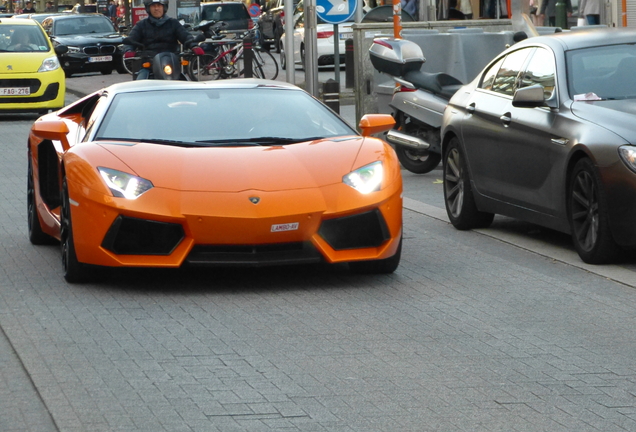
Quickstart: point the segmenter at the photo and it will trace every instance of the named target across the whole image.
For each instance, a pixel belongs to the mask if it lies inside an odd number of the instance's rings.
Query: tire
[[[192,81],[205,81],[218,80],[221,75],[221,70],[218,66],[218,63],[213,63],[215,56],[208,54],[193,57],[188,66],[188,75]]]
[[[301,70],[303,71],[307,70],[305,68],[306,64],[305,57],[305,51],[303,46],[302,45],[300,50],[301,64]]]
[[[111,68],[113,67],[107,67],[100,70],[100,71],[102,75],[108,75],[112,74],[113,69]]]
[[[453,138],[446,147],[443,166],[444,182],[444,198],[447,214],[453,226],[459,230],[467,230],[477,228],[485,228],[491,225],[495,214],[479,211],[474,200],[468,171],[466,167],[463,153],[461,149],[457,138]]]
[[[617,256],[619,248],[612,236],[609,225],[609,217],[605,195],[599,175],[590,159],[582,159],[576,163],[571,175],[568,187],[568,217],[572,233],[573,243],[581,259],[588,264],[602,264],[612,262]]]
[[[441,160],[441,156],[440,154],[427,151],[416,151],[410,148],[399,145],[395,147],[395,151],[402,166],[409,171],[418,174],[424,174],[430,172],[438,166]]]
[[[88,266],[79,262],[77,258],[74,246],[74,242],[72,225],[70,207],[70,202],[68,194],[68,186],[65,178],[62,187],[62,205],[60,217],[60,237],[63,271],[64,278],[69,283],[80,283],[89,281],[89,271]]]
[[[43,232],[38,215],[36,205],[32,163],[30,153],[28,156],[28,167],[27,190],[27,214],[28,232],[29,240],[32,244],[37,245],[52,244],[53,238]]]
[[[401,258],[402,244],[403,240],[401,237],[396,253],[391,257],[380,260],[358,261],[349,263],[350,270],[356,273],[367,274],[389,274],[394,272],[398,268]]]
[[[286,55],[284,49],[284,48],[281,44],[280,47],[278,50],[280,54],[279,55],[279,59],[280,65],[282,70],[286,70]]]

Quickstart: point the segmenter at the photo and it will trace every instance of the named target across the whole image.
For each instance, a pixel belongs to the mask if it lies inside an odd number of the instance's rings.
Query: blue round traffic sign
[[[357,0],[316,0],[316,9],[318,17],[327,23],[334,24],[339,24],[350,20],[353,16],[355,12],[357,4]]]
[[[261,6],[255,3],[252,3],[248,8],[248,12],[251,17],[256,17],[260,16],[261,12]]]

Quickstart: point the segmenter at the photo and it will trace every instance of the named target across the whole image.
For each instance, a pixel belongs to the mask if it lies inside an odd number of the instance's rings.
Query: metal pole
[[[304,54],[306,91],[312,95],[318,98],[318,77],[316,60],[317,56],[317,21],[316,0],[306,0],[304,13],[305,19],[305,50]]]
[[[339,44],[340,40],[339,33],[339,28],[338,24],[333,24],[334,34],[334,67],[335,81],[340,85],[340,61]]]
[[[402,30],[401,7],[401,0],[392,0],[393,12],[393,20],[394,36],[397,40],[402,38]]]
[[[286,80],[288,83],[295,84],[295,68],[293,48],[293,31],[294,27],[293,16],[293,1],[284,1],[284,15],[285,19],[284,26],[284,45],[286,49],[284,53],[286,65]]]

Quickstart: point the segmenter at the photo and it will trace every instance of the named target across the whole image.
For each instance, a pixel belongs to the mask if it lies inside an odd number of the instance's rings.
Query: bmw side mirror
[[[68,52],[68,46],[64,45],[58,45],[54,47],[54,52],[55,50],[56,55],[60,55],[64,54]]]
[[[530,86],[521,88],[516,90],[514,94],[512,103],[514,107],[527,108],[531,108],[545,106],[546,102],[544,94],[544,89],[542,85],[537,84]]]

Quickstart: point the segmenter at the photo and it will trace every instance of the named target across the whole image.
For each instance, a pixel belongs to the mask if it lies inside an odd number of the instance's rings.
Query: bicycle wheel
[[[270,53],[266,51],[259,51],[253,50],[252,71],[253,78],[268,79],[274,80],[278,75],[278,64]],[[245,72],[244,67],[240,72],[240,77],[244,77]],[[244,64],[244,55],[242,55],[241,60]]]
[[[207,54],[199,56],[194,56],[188,64],[188,74],[192,81],[206,81],[219,79],[221,74],[221,68],[218,62],[214,62],[215,58],[214,56]]]
[[[273,55],[268,51],[260,51],[254,50],[254,58],[257,65],[253,66],[254,75],[260,78],[273,80],[277,78],[279,71],[278,64]]]

